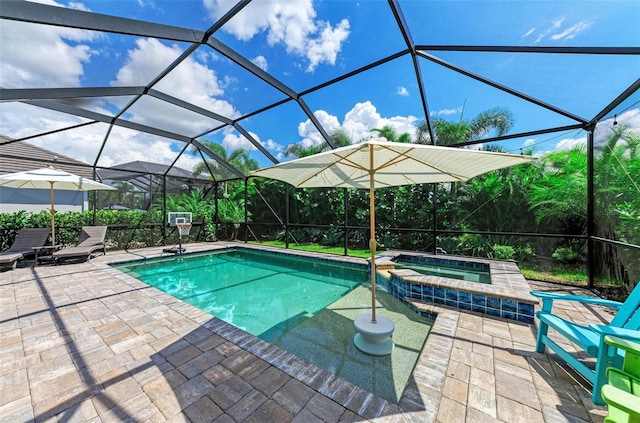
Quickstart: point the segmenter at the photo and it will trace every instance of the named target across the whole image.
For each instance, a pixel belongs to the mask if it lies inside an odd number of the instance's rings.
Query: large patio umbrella
[[[116,188],[58,169],[51,167],[0,175],[0,186],[9,188],[28,189],[50,189],[51,213],[51,238],[53,243],[55,243],[54,196],[54,189],[72,191],[109,190],[115,190]]]
[[[532,156],[517,155],[475,150],[406,143],[387,142],[386,138],[379,138],[286,162],[252,172],[253,175],[284,181],[298,188],[307,187],[341,187],[369,189],[370,224],[371,278],[372,305],[371,316],[371,323],[376,323],[375,304],[376,279],[375,260],[376,243],[375,238],[375,222],[374,189],[412,184],[465,181],[483,173],[535,160]]]

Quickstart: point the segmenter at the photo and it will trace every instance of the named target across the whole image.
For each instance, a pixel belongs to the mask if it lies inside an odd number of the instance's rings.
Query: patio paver
[[[107,263],[161,255],[161,248],[111,252],[85,263],[51,266],[23,267],[0,273],[0,390],[0,422],[25,422],[57,419],[82,422],[119,421],[306,422],[348,422],[352,421],[409,422],[495,421],[514,422],[601,422],[607,410],[591,404],[589,386],[576,373],[555,361],[553,356],[534,352],[536,328],[532,325],[427,305],[438,316],[399,404],[392,404],[212,316],[108,267]],[[603,307],[563,306],[557,310],[577,320],[607,322],[613,314]],[[582,294],[583,289],[531,282],[532,288]],[[224,243],[188,244],[188,251],[225,247]]]

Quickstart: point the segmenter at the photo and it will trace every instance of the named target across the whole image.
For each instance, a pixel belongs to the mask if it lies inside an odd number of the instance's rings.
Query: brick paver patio
[[[536,326],[428,305],[438,316],[400,403],[394,405],[212,316],[108,267],[107,263],[159,255],[161,248],[110,252],[89,262],[56,266],[23,267],[0,273],[0,422],[55,421],[78,422],[132,421],[137,422],[172,421],[216,422],[326,422],[377,421],[388,422],[601,422],[607,411],[590,403],[589,385],[546,354],[534,353]],[[613,314],[605,308],[568,305],[557,310],[584,322],[607,322]],[[581,289],[531,282],[531,288],[583,294]],[[219,244],[189,244],[189,251],[224,246]]]

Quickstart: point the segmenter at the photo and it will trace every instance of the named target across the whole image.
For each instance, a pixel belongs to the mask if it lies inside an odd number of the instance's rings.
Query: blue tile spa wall
[[[445,288],[419,283],[410,283],[393,276],[388,284],[388,290],[391,295],[405,303],[404,298],[410,298],[440,305],[445,305],[463,310],[467,310],[528,323],[534,323],[534,305],[512,299],[501,298],[489,295],[462,291],[458,289]]]

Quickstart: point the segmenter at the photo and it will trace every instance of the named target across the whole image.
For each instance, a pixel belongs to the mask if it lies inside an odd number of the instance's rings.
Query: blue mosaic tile
[[[492,297],[487,297],[487,307],[495,308],[499,310],[500,310],[500,298]]]
[[[518,315],[517,320],[526,323],[534,323],[534,320],[532,316],[528,316]]]
[[[517,309],[518,307],[518,315],[533,316],[534,312],[534,306],[533,304],[518,302]]]
[[[421,291],[421,287],[418,285],[411,285],[410,288],[410,297],[414,299],[421,299],[422,295]]]
[[[486,306],[482,305],[472,304],[471,309],[476,312],[485,313],[486,311]]]
[[[423,311],[419,311],[418,315],[419,314],[422,317],[429,318],[427,319],[435,320],[437,317],[437,315],[429,312]]]
[[[432,295],[423,295],[422,297],[423,301],[432,302],[433,302],[434,296]]]
[[[498,316],[498,318],[501,314],[500,309],[493,308],[489,307],[487,307],[486,310],[486,314],[487,314],[494,316]]]
[[[503,310],[500,316],[507,319],[516,320],[516,313],[511,312]]]
[[[486,306],[486,298],[484,295],[478,294],[472,294],[472,303],[474,307],[480,307],[485,308]]]
[[[446,289],[445,292],[445,297],[447,301],[447,302],[452,301],[457,302],[458,300],[458,291],[450,289]]]
[[[517,302],[514,300],[503,299],[502,302],[502,310],[505,312],[514,313],[514,315],[517,311]]]
[[[426,302],[453,307],[463,310],[470,310],[481,313],[533,324],[534,305],[480,294],[474,294],[454,289],[447,289],[430,285],[415,284],[401,280],[394,276],[388,283],[388,292],[403,303],[407,305],[418,314],[425,315],[410,304],[408,298],[419,299]],[[427,313],[427,318],[436,318],[433,314]]]
[[[461,303],[471,303],[471,293],[470,293],[462,291],[458,293],[458,301]]]

